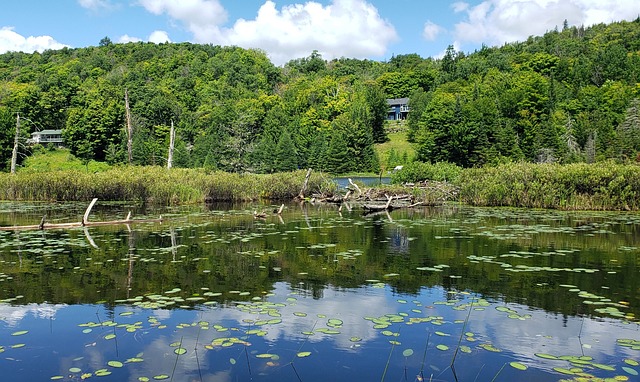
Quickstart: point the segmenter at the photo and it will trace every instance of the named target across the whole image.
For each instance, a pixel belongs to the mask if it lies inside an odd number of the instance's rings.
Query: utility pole
[[[127,142],[128,158],[128,162],[130,166],[132,163],[132,130],[131,117],[129,105],[128,92],[125,88],[125,106],[126,112],[127,134]]]
[[[167,167],[169,170],[172,166],[174,151],[175,131],[173,119],[171,122],[170,137],[169,150],[168,154]]]
[[[17,113],[16,130],[15,134],[13,152],[12,150],[11,168],[10,172],[15,175],[16,170],[17,158],[19,141],[20,129],[20,118],[19,113]]]

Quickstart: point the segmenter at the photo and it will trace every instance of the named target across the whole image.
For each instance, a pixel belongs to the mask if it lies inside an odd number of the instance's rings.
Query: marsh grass
[[[498,166],[463,170],[456,182],[460,188],[460,202],[477,206],[505,206],[573,210],[640,210],[640,166],[632,164],[626,165],[609,162],[592,164],[570,164],[564,165],[550,164],[512,163]]]
[[[105,201],[134,201],[168,205],[209,201],[243,201],[263,199],[272,200],[292,199],[299,193],[305,178],[306,171],[263,175],[247,174],[235,174],[220,172],[208,172],[202,169],[183,169],[175,168],[170,170],[160,167],[152,167],[122,166],[95,173],[77,170],[42,172],[20,172],[16,174],[0,173],[0,200],[78,201],[87,201],[95,197]],[[327,176],[313,172],[309,182],[309,193],[335,190],[336,186]]]

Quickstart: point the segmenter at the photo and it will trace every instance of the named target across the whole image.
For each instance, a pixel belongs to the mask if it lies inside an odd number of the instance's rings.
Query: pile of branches
[[[346,194],[320,195],[314,195],[314,200],[322,202],[339,204],[348,203],[353,206],[357,205],[361,205],[364,210],[369,212],[398,209],[399,208],[410,208],[418,206],[432,206],[441,205],[449,201],[457,200],[459,193],[459,188],[448,182],[431,181],[427,181],[414,184],[392,185],[383,185],[367,188],[361,187],[349,180],[350,184],[346,188]]]

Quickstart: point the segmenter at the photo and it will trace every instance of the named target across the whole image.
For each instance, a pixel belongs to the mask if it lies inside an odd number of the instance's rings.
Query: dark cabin
[[[387,103],[389,107],[387,119],[390,120],[405,120],[410,110],[408,104],[410,98],[397,98],[395,99],[387,99]]]

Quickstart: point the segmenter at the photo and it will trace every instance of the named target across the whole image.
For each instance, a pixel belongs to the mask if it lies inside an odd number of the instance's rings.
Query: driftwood
[[[256,209],[253,214],[254,218],[257,219],[266,219],[268,215],[267,213],[263,212],[258,212]],[[281,204],[281,205],[278,210],[274,210],[273,213],[278,216],[281,217],[281,215],[285,207],[285,204]]]
[[[387,199],[387,203],[384,205],[370,205],[364,204],[363,207],[367,212],[384,211],[389,211],[397,207],[392,206],[391,203],[393,201],[394,197],[389,196],[385,195]]]
[[[81,227],[128,224],[147,222],[163,222],[162,216],[158,219],[131,219],[131,212],[128,213],[127,217],[123,220],[114,220],[108,221],[90,222],[88,219],[90,213],[98,198],[94,198],[89,205],[86,210],[81,221],[80,222],[62,223],[46,223],[46,214],[42,219],[39,225],[11,226],[0,227],[0,231],[36,230],[55,229],[61,229]]]
[[[301,200],[304,200],[306,191],[307,191],[309,179],[311,175],[312,170],[310,167],[307,171],[305,178],[305,180],[300,192],[297,198]]]
[[[357,190],[358,194],[359,195],[356,197],[360,197],[362,195],[362,191],[361,190],[358,186],[358,185],[353,182],[351,178],[348,178],[348,181],[351,186]],[[350,188],[349,191],[351,191]]]

